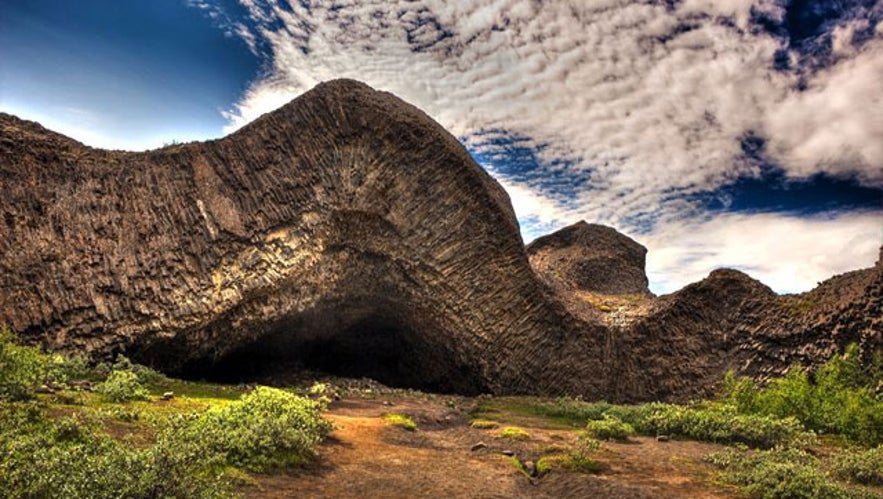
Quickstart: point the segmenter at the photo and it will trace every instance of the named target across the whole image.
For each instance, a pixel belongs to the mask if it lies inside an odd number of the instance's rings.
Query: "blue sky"
[[[649,246],[648,271],[653,291],[670,292],[722,265],[742,269],[781,292],[803,291],[830,275],[873,264],[883,237],[883,1],[877,0],[549,0],[334,0],[228,0],[96,1],[4,0],[0,13],[0,110],[31,119],[92,146],[143,151],[171,142],[219,138],[325,80],[347,76],[394,93],[420,107],[452,132],[510,193],[526,240],[581,219],[611,225]]]
[[[46,125],[96,145],[129,149],[154,147],[175,139],[201,139],[219,136],[226,121],[221,113],[242,95],[250,81],[258,76],[261,63],[241,39],[227,36],[199,11],[177,1],[98,1],[4,0],[0,13],[0,109],[34,119]]]

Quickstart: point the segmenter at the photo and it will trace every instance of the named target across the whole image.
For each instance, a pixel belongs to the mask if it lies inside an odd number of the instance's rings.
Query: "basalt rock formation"
[[[649,294],[648,279],[645,273],[645,266],[647,249],[635,241],[612,228],[583,221],[537,239],[526,247],[531,264],[541,278],[552,287],[580,291],[597,292],[611,294]]]
[[[603,378],[579,379],[561,357],[550,362],[548,353],[576,349],[599,365],[598,329],[579,326],[535,278],[525,255],[516,219],[505,191],[477,165],[458,141],[422,112],[391,95],[345,79],[323,84],[224,139],[139,153],[96,150],[9,115],[0,116],[0,213],[0,318],[27,338],[38,339],[51,347],[82,351],[98,356],[122,351],[136,359],[172,373],[225,376],[284,364],[369,376],[394,384],[457,392],[563,390],[601,394]]]
[[[646,290],[643,247],[609,229],[579,224],[524,248],[512,207],[504,190],[476,164],[458,141],[422,112],[395,97],[350,80],[327,82],[224,139],[139,153],[98,150],[9,115],[0,114],[0,319],[29,341],[102,358],[119,352],[172,374],[236,380],[281,369],[317,369],[350,376],[369,376],[392,385],[458,392],[569,394],[620,401],[687,397],[707,392],[729,367],[760,376],[796,360],[811,361],[849,338],[879,344],[881,267],[828,286],[847,293],[833,300],[825,286],[807,296],[822,308],[778,296],[743,274],[723,270],[677,293],[654,299]],[[608,293],[620,308],[600,303]]]

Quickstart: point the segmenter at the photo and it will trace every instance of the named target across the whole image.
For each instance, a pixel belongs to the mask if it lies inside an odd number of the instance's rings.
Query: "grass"
[[[416,431],[418,428],[417,424],[409,417],[403,414],[391,413],[387,413],[382,416],[382,418],[388,425],[402,428],[408,431]]]
[[[481,429],[495,429],[499,427],[499,423],[495,421],[482,419],[476,419],[471,422],[470,425],[472,428]]]
[[[497,437],[501,439],[511,440],[516,441],[520,441],[529,440],[531,437],[529,433],[525,430],[521,428],[515,427],[504,427],[499,433]]]

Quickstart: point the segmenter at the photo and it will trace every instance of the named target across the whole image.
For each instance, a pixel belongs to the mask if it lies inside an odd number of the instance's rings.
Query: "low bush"
[[[212,451],[224,455],[228,464],[254,471],[260,471],[297,464],[312,456],[314,447],[320,443],[332,429],[330,422],[322,418],[321,411],[326,408],[323,402],[300,397],[279,389],[258,387],[238,400],[221,407],[212,408],[193,418],[185,418],[171,428],[172,440],[199,442]]]
[[[586,433],[592,437],[601,440],[608,440],[625,441],[636,433],[633,426],[624,422],[617,417],[605,413],[601,419],[587,422]]]
[[[98,385],[97,390],[100,393],[109,401],[114,402],[123,402],[135,400],[147,400],[149,397],[149,393],[139,380],[137,375],[133,372],[129,370],[113,370],[105,381]]]
[[[821,471],[818,460],[804,451],[797,449],[775,448],[765,451],[742,452],[732,449],[709,456],[708,460],[722,470],[722,477],[724,481],[740,487],[751,497],[766,499],[790,499],[794,498],[815,499],[859,498],[868,496],[861,492],[851,490],[832,481]]]
[[[412,419],[405,415],[392,413],[388,413],[383,415],[383,419],[388,425],[399,427],[404,429],[408,431],[417,431],[417,425]]]
[[[834,460],[833,471],[836,476],[854,482],[869,485],[883,486],[883,445],[878,447],[862,451],[846,452],[840,455]]]
[[[768,448],[778,445],[806,445],[812,441],[812,434],[806,432],[798,420],[792,417],[778,418],[767,416],[737,413],[732,407],[724,406],[694,407],[669,405],[659,409],[649,416],[642,426],[649,433],[687,437],[697,440],[724,443],[742,443],[753,447]]]

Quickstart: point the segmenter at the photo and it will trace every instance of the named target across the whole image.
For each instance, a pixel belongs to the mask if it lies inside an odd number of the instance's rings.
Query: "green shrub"
[[[48,359],[39,348],[17,344],[15,336],[7,326],[1,326],[0,331],[0,398],[12,400],[23,400],[33,397],[33,389],[44,381],[48,370]]]
[[[729,373],[725,380],[722,401],[735,407],[738,412],[744,414],[758,414],[781,418],[795,417],[807,428],[818,432],[841,435],[852,441],[871,446],[883,444],[883,401],[876,397],[875,390],[880,383],[883,370],[883,354],[878,353],[868,365],[860,363],[858,348],[851,344],[842,356],[835,356],[812,374],[799,366],[793,366],[784,377],[772,380],[766,387],[760,388],[750,379],[736,377]]]
[[[722,470],[722,477],[726,482],[739,486],[751,497],[766,499],[790,499],[794,498],[819,499],[856,498],[864,496],[859,492],[854,492],[828,479],[820,469],[818,460],[802,450],[777,448],[767,451],[742,452],[731,449],[711,456],[707,459]]]
[[[4,497],[19,498],[45,497],[136,498],[177,497],[210,498],[230,496],[230,490],[220,471],[218,457],[209,455],[204,448],[188,449],[179,442],[169,445],[158,444],[147,449],[140,449],[120,443],[98,430],[94,422],[80,418],[68,418],[52,421],[35,404],[0,403],[0,487]]]
[[[323,402],[297,396],[282,390],[266,387],[258,387],[238,400],[221,407],[213,408],[193,418],[185,419],[177,424],[172,431],[175,436],[174,441],[200,442],[212,451],[224,455],[229,464],[255,471],[260,471],[297,464],[312,456],[314,447],[320,443],[331,430],[331,424],[322,418],[321,411],[326,407]]]
[[[98,386],[97,391],[103,395],[108,400],[112,402],[122,402],[134,400],[145,400],[149,398],[149,394],[147,390],[139,381],[138,376],[133,372],[129,370],[115,370],[110,373],[107,379]]]
[[[792,417],[780,419],[774,417],[748,414],[739,414],[730,406],[691,407],[670,405],[662,408],[649,416],[643,427],[651,433],[688,437],[697,440],[724,443],[743,443],[754,447],[769,448],[780,444],[805,445],[812,441],[812,435],[806,432],[798,420]]]
[[[498,438],[510,440],[526,440],[530,439],[530,434],[522,428],[514,427],[506,427],[501,430],[498,436]]]
[[[601,440],[608,440],[625,441],[636,433],[632,425],[624,422],[618,418],[605,413],[601,419],[588,422],[586,428],[587,434],[594,438]]]
[[[844,479],[855,482],[870,485],[883,485],[883,445],[878,447],[862,451],[854,452],[847,452],[840,455],[834,460],[833,471],[836,475]]]

